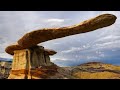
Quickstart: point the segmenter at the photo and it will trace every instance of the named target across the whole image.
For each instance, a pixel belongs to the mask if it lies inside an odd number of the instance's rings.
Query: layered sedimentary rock
[[[84,33],[96,30],[97,29],[109,26],[113,24],[116,20],[116,16],[109,14],[103,14],[89,20],[87,20],[77,25],[72,26],[68,27],[56,28],[44,29],[36,30],[26,34],[21,38],[14,44],[7,47],[6,47],[5,51],[9,54],[14,55],[13,63],[12,64],[12,69],[10,74],[9,79],[28,79],[39,78],[43,77],[41,75],[48,77],[47,76],[46,74],[49,74],[49,71],[52,75],[53,74],[57,73],[56,67],[57,66],[50,62],[50,58],[49,55],[53,55],[57,53],[56,52],[52,50],[47,49],[43,49],[45,48],[41,46],[40,47],[36,45],[38,44],[46,41],[51,40],[68,36],[77,34]]]
[[[14,55],[14,51],[17,50],[21,50],[26,48],[22,48],[22,47],[17,44],[19,43],[15,43],[13,44],[12,44],[6,47],[5,51],[9,54],[12,55]],[[57,53],[56,51],[49,49],[44,49],[45,53],[49,55],[53,55]],[[36,47],[40,47],[36,45],[31,48]]]
[[[39,69],[43,66],[52,66],[53,64],[54,63],[50,62],[50,59],[49,54],[45,53],[45,51],[43,47],[42,46],[40,47],[36,47],[22,50],[18,50],[14,51],[13,63],[12,64],[12,69],[10,73],[9,79],[14,79],[12,78],[17,79],[31,79],[31,77],[34,77],[35,79],[34,75],[31,75],[35,73],[30,73],[34,70]],[[35,77],[38,78],[40,77]]]
[[[14,55],[14,51],[17,50],[21,50],[25,48],[22,48],[22,47],[17,44],[19,43],[15,43],[13,44],[12,44],[6,47],[5,50],[8,54],[13,55]]]
[[[36,79],[40,78],[43,79],[120,79],[120,66],[113,65],[105,63],[97,62],[88,62],[90,63],[85,63],[78,66],[66,67],[60,67],[53,64],[54,65],[48,66],[44,66],[40,68],[32,69],[31,70],[31,75],[29,75],[29,78]],[[18,77],[20,78],[19,74],[17,74],[22,72],[19,71],[15,71],[14,74],[11,75],[11,77],[18,78]],[[5,77],[3,76],[5,75],[0,73],[0,79],[7,79],[7,77]],[[9,65],[7,64],[8,66],[6,67],[9,67]],[[5,63],[4,65],[6,66]],[[23,75],[22,73],[21,76]]]

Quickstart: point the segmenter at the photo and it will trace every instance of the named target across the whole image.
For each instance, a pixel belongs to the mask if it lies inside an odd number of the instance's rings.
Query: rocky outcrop
[[[10,70],[11,70],[11,67],[12,61],[0,61],[0,77],[1,79],[8,78]]]
[[[83,64],[82,64],[78,66],[75,66],[72,70],[72,76],[76,77],[78,79],[120,79],[120,66],[116,66],[116,65],[109,64],[98,62],[91,62]]]
[[[52,75],[48,78],[52,79],[50,78],[55,79],[53,78],[58,79],[120,79],[120,66],[116,66],[111,64],[109,64],[98,62],[88,62],[90,63],[85,63],[78,66],[66,67],[57,67],[57,73],[53,75]]]
[[[110,65],[112,64],[107,64],[99,62],[88,62],[90,63],[85,63],[78,66],[66,67],[60,67],[54,64],[53,64],[50,66],[44,66],[33,68],[32,67],[30,71],[27,75],[26,73],[26,79],[120,79],[120,66]],[[25,78],[25,73],[28,71],[24,69],[19,70],[21,69],[17,69],[15,70],[11,70],[11,74],[12,73],[9,77],[9,79],[21,79]],[[0,79],[7,79],[8,75],[7,75],[2,72],[0,72]],[[10,65],[6,64],[7,65],[9,66],[5,66],[8,68],[11,64]],[[10,68],[9,67],[8,72],[10,72]]]
[[[12,64],[12,69],[10,73],[9,79],[31,79],[31,77],[35,77],[34,75],[36,73],[38,73],[34,71],[37,70],[39,73],[39,69],[44,66],[45,67],[52,66],[53,64],[54,63],[50,62],[50,59],[49,54],[46,53],[44,49],[44,47],[40,46],[41,47],[36,46],[38,47],[28,48],[30,49],[18,50],[14,51],[13,63]],[[40,78],[38,77],[36,77],[36,78]]]

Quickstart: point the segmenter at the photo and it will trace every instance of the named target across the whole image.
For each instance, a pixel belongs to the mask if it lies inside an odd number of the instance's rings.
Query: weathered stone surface
[[[0,75],[1,73],[0,78],[0,79],[4,78],[3,79],[8,77],[9,75],[10,69],[11,71],[11,66],[12,62],[8,61],[0,61]],[[2,76],[1,77],[1,75],[2,75]]]
[[[57,54],[56,53],[56,52],[52,50],[44,49],[45,48],[41,46],[39,47],[38,48],[37,44],[43,42],[50,40],[51,40],[68,36],[83,33],[93,31],[97,29],[112,25],[116,20],[117,17],[113,15],[109,14],[105,14],[98,16],[89,20],[87,20],[77,25],[76,25],[69,27],[56,28],[46,29],[36,30],[26,34],[21,38],[14,44],[9,46],[4,50],[8,53],[12,55],[14,55],[14,57],[12,65],[12,69],[8,78],[9,79],[31,79],[50,78],[49,76],[53,76],[51,78],[52,78],[56,77],[57,73],[62,70],[65,71],[67,70],[62,69],[56,70],[59,68],[54,65],[54,64],[50,62],[50,58],[49,55]],[[62,79],[65,74],[65,77],[69,72],[69,70],[68,69],[66,74],[65,72],[64,75],[61,74],[60,77]],[[70,75],[68,75],[69,76],[64,78],[69,78]]]
[[[45,50],[45,54],[49,55],[53,55],[57,53],[56,51],[49,49],[43,49]]]
[[[57,69],[58,67],[57,66],[53,64],[54,65],[48,66],[44,66],[40,68],[29,69],[31,70],[30,71],[24,70],[12,70],[11,72],[12,74],[11,73],[8,79],[46,79],[51,78],[49,77],[56,75],[54,74],[58,73]],[[28,72],[27,74],[25,73]]]
[[[89,63],[85,63],[78,66],[66,67],[60,67],[54,64],[50,66],[43,66],[40,68],[31,69],[30,71],[31,72],[27,74],[27,79],[120,79],[120,66],[117,66],[109,64],[98,62],[87,62]],[[11,70],[12,74],[10,74],[9,79],[23,79],[25,76],[25,72],[26,74],[27,70]],[[0,79],[7,79],[7,77],[4,77],[4,74],[0,73]],[[8,65],[7,67],[9,67],[9,65],[7,64],[3,64],[4,66]]]
[[[21,38],[18,40],[18,44],[22,47],[27,48],[37,45],[39,43],[44,42],[46,41],[55,39],[64,37],[77,34],[89,32],[97,29],[112,25],[115,21],[116,20],[116,16],[115,16],[111,14],[104,14],[100,15],[96,17],[89,20],[87,20],[77,25],[72,26],[68,27],[58,28],[44,29],[36,30],[26,34]]]
[[[116,20],[117,17],[111,14],[103,14],[89,20],[87,20],[77,25],[72,26],[68,27],[58,28],[42,29],[33,31],[24,35],[23,37],[19,39],[17,43],[14,44],[7,47],[6,47],[5,51],[9,54],[14,55],[14,51],[16,50],[20,50],[29,48],[35,46],[39,43],[44,42],[46,41],[55,39],[64,37],[77,34],[88,32],[101,28],[112,25]],[[51,55],[56,54],[56,52],[52,50],[53,51],[47,50],[46,49],[47,54],[48,52],[50,56]]]
[[[9,79],[30,79],[31,75],[31,70],[33,71],[40,68],[44,66],[52,66],[53,64],[51,61],[50,63],[50,59],[48,54],[45,54],[44,47],[40,46],[42,47],[37,47],[39,46],[27,49],[19,50],[14,51],[13,63],[12,64],[12,69],[8,78]]]
[[[8,54],[14,55],[14,51],[17,50],[21,50],[25,48],[22,48],[22,47],[17,44],[19,43],[15,43],[13,44],[12,44],[6,47],[5,50]]]
[[[19,50],[26,49],[18,45],[18,43],[14,43],[16,44],[12,44],[6,47],[5,50],[8,54],[13,55],[14,55],[14,51],[17,50]],[[44,50],[47,55],[53,55],[57,53],[56,51],[49,49],[44,49]],[[33,46],[36,47],[37,47],[37,46]],[[39,47],[40,46],[38,46],[38,47]]]

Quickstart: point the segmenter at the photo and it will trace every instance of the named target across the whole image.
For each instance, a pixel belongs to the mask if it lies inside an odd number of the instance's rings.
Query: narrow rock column
[[[25,66],[28,65],[26,55],[28,54],[25,52],[30,52],[29,49],[25,49],[23,50],[18,50],[14,51],[13,61],[12,64],[12,68],[10,72],[10,74],[8,78],[9,79],[24,79],[27,71],[30,69],[27,69],[31,67],[30,66],[28,67]]]
[[[12,65],[12,69],[8,78],[9,79],[30,79],[35,76],[32,76],[33,74],[36,75],[35,74],[34,70],[39,69],[41,68],[39,67],[45,66],[49,66],[53,64],[50,62],[50,58],[48,54],[45,54],[44,47],[40,46],[42,47],[35,47],[27,49],[22,50],[18,50],[14,51],[14,55]],[[38,76],[37,78],[39,78]]]

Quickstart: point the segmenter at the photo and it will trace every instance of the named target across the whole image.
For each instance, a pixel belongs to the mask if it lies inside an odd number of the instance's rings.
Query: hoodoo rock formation
[[[25,48],[28,48],[33,46],[39,43],[44,42],[46,41],[55,39],[64,37],[77,34],[89,32],[94,30],[108,26],[114,23],[116,19],[117,18],[113,15],[109,14],[105,14],[98,16],[89,20],[87,20],[77,25],[72,26],[68,27],[57,28],[47,29],[36,30],[26,34],[20,39],[19,38],[18,43],[21,47]]]
[[[51,62],[50,63],[50,59],[49,55],[53,55],[57,53],[54,50],[44,49],[44,47],[36,45],[38,44],[46,41],[51,40],[68,36],[77,34],[84,33],[96,30],[97,29],[105,27],[112,25],[116,21],[117,17],[113,15],[109,14],[103,14],[89,20],[87,20],[77,25],[72,26],[68,27],[56,28],[44,29],[36,30],[26,34],[21,38],[14,44],[7,47],[6,47],[5,51],[9,54],[14,55],[14,57],[12,65],[12,69],[10,74],[9,79],[12,78],[20,78],[25,79],[23,78],[30,79],[36,74],[31,74],[32,69],[37,69],[43,66],[49,67],[47,66],[51,66],[55,65]],[[33,77],[36,78],[41,78],[39,77]],[[37,76],[39,76],[38,74]]]
[[[14,52],[13,61],[12,65],[12,69],[8,78],[11,79],[15,78],[17,79],[21,79],[25,78],[28,79],[39,78],[37,77],[33,74],[37,72],[32,73],[32,71],[36,71],[34,70],[39,69],[43,66],[45,67],[46,66],[50,66],[54,65],[51,61],[50,63],[50,59],[49,55],[54,55],[56,52],[52,50],[47,49],[47,50],[43,48],[45,47],[40,46],[35,46],[37,47],[28,48],[30,49],[16,50]]]
[[[17,41],[18,42],[14,44],[9,46],[5,49],[6,52],[12,55],[14,54],[12,53],[16,50],[28,49],[29,48],[35,46],[40,43],[43,42],[50,40],[51,40],[64,37],[77,34],[84,33],[96,30],[97,29],[109,26],[113,24],[116,20],[116,16],[109,14],[103,14],[89,20],[87,20],[83,22],[79,23],[81,24],[71,26],[69,27],[56,28],[46,29],[42,29],[33,31],[26,34],[21,38]]]

